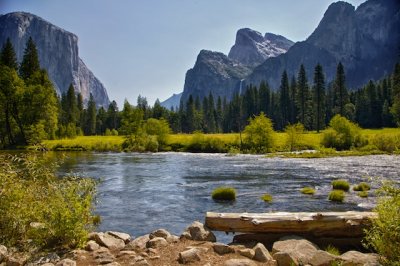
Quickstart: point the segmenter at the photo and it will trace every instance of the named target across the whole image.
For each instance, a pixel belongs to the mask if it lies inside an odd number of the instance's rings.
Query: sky
[[[18,11],[23,11],[33,13],[58,26],[77,35],[79,39],[79,55],[96,76],[106,87],[110,100],[116,100],[121,108],[125,99],[134,105],[139,94],[146,97],[152,106],[157,98],[163,101],[175,93],[181,93],[183,89],[186,71],[194,66],[198,53],[203,49],[222,52],[227,54],[234,43],[237,30],[241,28],[250,28],[263,33],[270,32],[282,35],[293,41],[303,41],[314,31],[332,0],[165,0],[0,0],[0,14]],[[347,0],[356,7],[366,0]]]

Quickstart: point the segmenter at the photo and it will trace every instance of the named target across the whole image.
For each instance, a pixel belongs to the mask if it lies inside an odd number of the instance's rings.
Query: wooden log
[[[349,211],[347,212],[288,212],[266,213],[221,213],[207,212],[205,221],[205,225],[212,230],[231,232],[254,233],[280,233],[291,234],[302,233],[317,237],[360,237],[364,235],[364,229],[370,226],[370,219],[376,218],[377,214],[373,212],[365,212]]]

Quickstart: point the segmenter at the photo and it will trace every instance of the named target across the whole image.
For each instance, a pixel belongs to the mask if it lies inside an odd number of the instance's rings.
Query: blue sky
[[[301,41],[307,38],[317,26],[328,6],[335,1],[325,0],[147,0],[0,0],[0,14],[16,11],[25,11],[38,15],[56,25],[76,34],[79,38],[79,54],[86,64],[103,83],[106,87],[111,100],[116,100],[121,108],[125,98],[134,105],[139,94],[146,96],[151,106],[157,98],[164,100],[173,94],[182,92],[186,71],[193,66],[200,50],[204,49],[228,53],[235,40],[236,31],[241,28],[248,27],[263,33],[270,32],[282,35],[294,41]],[[360,5],[364,0],[346,1],[356,6]]]

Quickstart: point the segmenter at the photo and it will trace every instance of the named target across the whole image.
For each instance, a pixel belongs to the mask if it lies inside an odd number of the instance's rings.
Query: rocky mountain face
[[[13,44],[17,57],[18,61],[21,62],[27,40],[32,37],[37,46],[41,67],[47,70],[56,90],[59,94],[67,91],[70,84],[73,84],[77,93],[81,93],[85,102],[89,99],[90,92],[93,95],[97,105],[107,107],[109,103],[109,100],[106,89],[103,85],[86,66],[79,56],[78,49],[78,38],[77,36],[54,25],[33,14],[21,12],[16,12],[0,16],[0,44],[4,44],[8,37]]]
[[[164,101],[160,103],[161,105],[169,110],[172,108],[174,108],[174,110],[176,110],[178,109],[180,105],[180,101],[182,94],[183,93],[178,93],[180,94],[174,94],[170,97]]]
[[[202,98],[209,95],[210,90],[216,100],[218,97],[230,99],[234,93],[240,90],[241,82],[249,75],[255,67],[265,61],[265,59],[273,57],[286,52],[293,43],[282,36],[268,33],[264,36],[260,33],[249,28],[241,29],[237,32],[235,45],[231,49],[228,56],[222,53],[202,50],[198,56],[194,67],[186,73],[184,89],[181,100],[186,101],[190,95]]]
[[[229,53],[228,57],[250,67],[254,67],[262,63],[267,59],[271,57],[275,57],[281,54],[286,52],[294,43],[282,36],[270,33],[266,33],[265,36],[258,32],[245,27],[244,29],[241,29],[237,32],[235,44],[231,49]]]
[[[258,84],[263,80],[268,81],[271,86],[275,88],[279,86],[281,73],[286,69],[289,76],[297,75],[300,65],[304,63],[309,81],[311,81],[315,65],[319,62],[323,67],[328,81],[333,81],[337,65],[340,60],[345,67],[347,87],[355,89],[365,84],[370,80],[377,80],[392,72],[396,62],[400,60],[400,3],[396,0],[368,0],[357,8],[345,2],[338,2],[331,4],[325,13],[323,18],[316,29],[305,41],[297,43],[290,48],[288,52],[277,57],[268,59],[254,70],[252,74],[246,78],[245,84]]]

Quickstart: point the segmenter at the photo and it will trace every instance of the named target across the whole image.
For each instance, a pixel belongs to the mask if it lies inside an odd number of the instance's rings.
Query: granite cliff
[[[70,84],[73,84],[77,93],[81,93],[85,102],[89,99],[90,92],[93,95],[97,105],[107,107],[109,103],[109,100],[106,89],[103,85],[86,66],[79,56],[78,50],[78,37],[72,33],[58,27],[33,14],[22,12],[15,12],[0,16],[0,44],[4,44],[8,37],[13,44],[17,56],[17,60],[21,62],[27,40],[32,37],[37,47],[41,66],[46,69],[53,83],[56,90],[59,94],[67,91]]]

